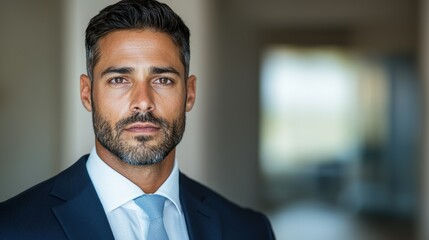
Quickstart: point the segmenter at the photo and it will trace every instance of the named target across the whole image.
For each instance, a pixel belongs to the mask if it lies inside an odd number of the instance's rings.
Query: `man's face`
[[[195,99],[195,77],[191,76],[185,81],[184,67],[180,59],[179,49],[167,34],[148,30],[123,30],[110,33],[98,41],[100,56],[94,68],[94,77],[92,86],[87,76],[83,75],[81,79],[81,97],[85,107],[92,112],[97,151],[100,155],[109,154],[129,164],[136,165],[147,165],[159,162],[169,155],[182,138],[185,126],[185,112],[191,110]]]

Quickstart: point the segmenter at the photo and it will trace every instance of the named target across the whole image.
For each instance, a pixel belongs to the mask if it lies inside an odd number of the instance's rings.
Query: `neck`
[[[109,151],[102,146],[96,140],[96,151],[98,155],[106,164],[119,173],[128,179],[142,189],[146,193],[152,193],[156,192],[169,176],[174,166],[175,152],[175,148],[160,162],[155,164],[142,166],[137,166],[126,163],[119,159],[115,156]]]

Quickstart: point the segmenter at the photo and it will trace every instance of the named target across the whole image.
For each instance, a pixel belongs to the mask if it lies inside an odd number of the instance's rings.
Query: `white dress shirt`
[[[111,228],[115,239],[119,240],[146,239],[148,231],[149,220],[146,214],[133,200],[141,195],[145,194],[139,187],[111,168],[103,161],[99,157],[94,148],[91,153],[86,164],[89,175],[102,204]],[[179,195],[179,171],[177,161],[175,160],[173,169],[170,175],[167,179],[155,193],[166,197],[164,208],[164,223],[166,231],[170,240],[185,240],[189,239],[187,231],[185,219],[181,207]]]

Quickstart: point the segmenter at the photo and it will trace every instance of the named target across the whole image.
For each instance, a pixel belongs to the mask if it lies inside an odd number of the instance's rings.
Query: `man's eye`
[[[127,82],[126,79],[125,79],[121,77],[116,77],[109,80],[110,85],[111,84],[122,84]]]
[[[158,78],[155,82],[155,83],[163,85],[169,85],[173,83],[173,81],[171,79],[167,78]]]

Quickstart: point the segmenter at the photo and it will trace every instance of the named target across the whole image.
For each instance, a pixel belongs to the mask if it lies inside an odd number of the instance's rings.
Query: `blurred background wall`
[[[4,200],[45,178],[57,172],[62,164],[60,158],[62,117],[61,113],[62,105],[65,100],[61,91],[63,81],[61,80],[63,67],[61,63],[62,51],[62,14],[60,1],[11,1],[2,2],[0,22],[1,35],[0,40],[0,73],[0,119],[1,125],[0,156],[0,198]]]
[[[190,28],[192,53],[191,72],[198,76],[197,104],[188,117],[187,130],[178,152],[181,169],[187,174],[203,182],[239,204],[255,208],[269,214],[279,239],[390,239],[428,239],[429,209],[427,193],[429,169],[427,164],[426,91],[428,52],[428,1],[406,0],[300,0],[203,0],[168,1],[168,5],[179,13]],[[0,9],[0,155],[0,202],[57,173],[91,150],[94,141],[90,114],[82,108],[79,97],[79,75],[85,72],[84,31],[90,18],[114,0],[36,0],[4,0]],[[296,82],[284,77],[288,74],[299,74]],[[283,72],[292,69],[296,72]]]

